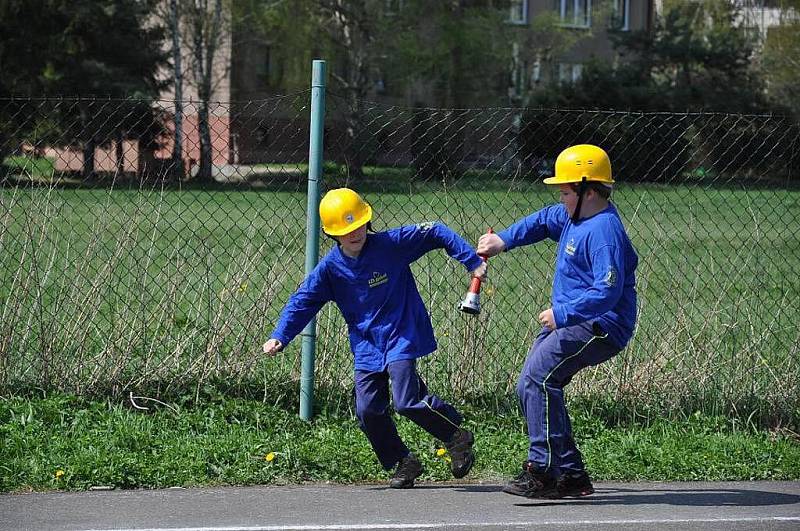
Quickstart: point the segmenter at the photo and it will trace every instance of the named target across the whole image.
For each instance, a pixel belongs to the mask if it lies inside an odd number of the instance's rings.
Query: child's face
[[[346,255],[351,256],[357,256],[361,251],[366,240],[367,232],[367,228],[365,224],[357,229],[344,235],[336,237]]]
[[[562,184],[559,188],[559,198],[561,203],[564,204],[567,210],[570,217],[574,215],[578,200],[578,196],[571,186],[567,184]]]

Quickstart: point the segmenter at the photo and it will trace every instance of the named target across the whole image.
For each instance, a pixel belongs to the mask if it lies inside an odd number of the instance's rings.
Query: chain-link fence
[[[53,99],[0,100],[0,153],[4,159],[0,278],[0,385],[5,393],[35,388],[83,393],[149,394],[200,393],[207,387],[279,401],[296,399],[299,377],[299,339],[274,359],[260,353],[284,303],[303,278],[308,144],[309,92],[266,100],[214,104]],[[561,149],[576,143],[597,143],[609,152],[618,184],[613,196],[640,257],[637,279],[640,306],[637,332],[628,347],[612,361],[580,374],[570,386],[570,396],[629,404],[651,414],[673,411],[752,412],[778,419],[797,419],[800,406],[800,188],[799,130],[789,119],[767,116],[506,109],[436,109],[395,107],[328,95],[325,134],[325,161],[322,191],[345,185],[355,188],[374,206],[376,229],[439,219],[474,243],[489,227],[499,230],[558,198],[541,183]],[[545,241],[492,258],[478,317],[456,311],[469,280],[461,265],[439,252],[429,253],[412,267],[431,314],[440,349],[420,363],[432,390],[456,402],[468,400],[499,409],[514,403],[515,380],[538,327],[536,315],[548,305],[556,245]],[[345,325],[334,305],[328,305],[318,314],[317,393],[323,407],[349,408],[353,365]],[[180,143],[174,134],[176,114],[182,115]],[[321,254],[333,244],[322,237]]]

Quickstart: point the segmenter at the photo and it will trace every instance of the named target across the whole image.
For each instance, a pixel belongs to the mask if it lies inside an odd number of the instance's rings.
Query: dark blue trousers
[[[404,360],[390,363],[384,371],[376,372],[355,370],[356,415],[362,430],[366,435],[384,469],[389,470],[410,453],[398,433],[389,408],[389,385],[390,387],[395,411],[411,420],[441,441],[449,441],[462,421],[462,417],[455,408],[438,397],[429,393],[425,384],[416,370],[416,360]]]
[[[517,391],[527,423],[530,442],[528,459],[542,471],[557,476],[564,473],[584,471],[584,465],[581,454],[574,443],[571,423],[565,404],[563,389],[577,372],[586,367],[602,363],[617,354],[621,349],[607,338],[595,336],[590,322],[553,330],[545,329],[538,336],[529,352],[518,382]]]

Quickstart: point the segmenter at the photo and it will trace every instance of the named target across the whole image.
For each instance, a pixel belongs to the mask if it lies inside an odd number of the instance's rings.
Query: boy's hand
[[[278,352],[283,349],[283,344],[279,340],[271,338],[263,345],[263,350],[264,354],[272,356]]]
[[[496,233],[488,233],[481,236],[478,241],[478,245],[476,250],[479,255],[489,257],[497,255],[505,249],[505,243]]]
[[[479,266],[471,272],[472,277],[479,277],[482,281],[486,279],[487,269],[488,267],[487,262],[483,261],[480,266]]]
[[[542,326],[552,330],[556,330],[556,325],[552,307],[547,309],[539,314],[538,319]]]

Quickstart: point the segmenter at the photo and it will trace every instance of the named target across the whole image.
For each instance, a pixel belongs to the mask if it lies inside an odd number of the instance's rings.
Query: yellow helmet
[[[325,233],[332,236],[341,236],[349,233],[368,223],[372,217],[372,210],[369,204],[365,202],[359,194],[349,188],[340,188],[329,191],[322,199],[319,206],[320,219]]]
[[[599,147],[587,144],[582,144],[569,147],[561,152],[555,161],[555,177],[544,178],[544,183],[556,185],[574,183],[580,183],[585,176],[587,182],[594,181],[609,185],[615,182],[612,178],[611,164],[607,153]]]

